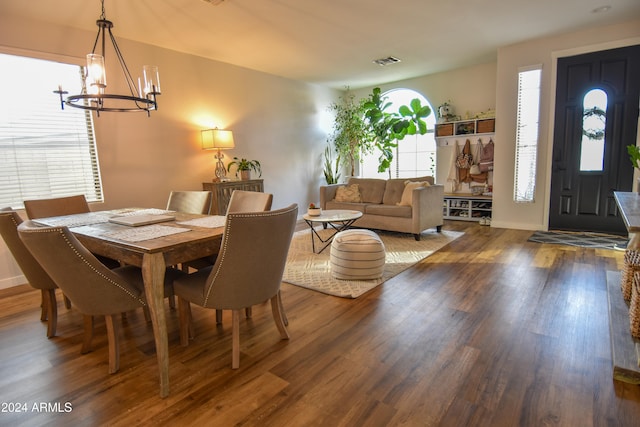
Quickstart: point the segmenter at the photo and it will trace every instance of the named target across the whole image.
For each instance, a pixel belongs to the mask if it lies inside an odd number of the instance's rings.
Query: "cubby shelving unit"
[[[492,196],[475,196],[471,194],[445,194],[444,199],[443,211],[444,219],[472,221],[480,221],[481,217],[492,217]]]
[[[446,146],[451,145],[454,141],[458,140],[462,142],[467,138],[473,143],[475,143],[474,137],[480,137],[485,136],[491,138],[495,132],[495,118],[488,118],[486,119],[474,119],[440,123],[435,125],[436,141],[438,146]]]

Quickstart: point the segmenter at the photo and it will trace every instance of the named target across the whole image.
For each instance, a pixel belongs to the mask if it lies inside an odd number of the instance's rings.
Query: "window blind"
[[[516,134],[515,172],[514,183],[514,202],[534,202],[536,183],[536,172],[539,122],[540,96],[541,66],[537,66],[519,71],[518,84],[517,117]]]
[[[53,92],[60,85],[71,93],[80,93],[82,85],[82,66],[12,55],[0,54],[0,67],[4,76],[0,81],[0,91],[3,95],[0,99],[0,207],[23,208],[23,200],[59,197],[82,194],[91,202],[103,201],[102,188],[91,111],[68,107],[61,111],[59,96]]]

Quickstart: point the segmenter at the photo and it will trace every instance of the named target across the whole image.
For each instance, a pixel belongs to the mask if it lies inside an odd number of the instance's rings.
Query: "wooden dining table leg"
[[[160,396],[163,398],[168,396],[169,392],[169,360],[167,330],[165,313],[163,305],[164,297],[164,276],[166,267],[163,254],[161,253],[145,253],[142,262],[142,271],[147,302],[153,328],[156,348],[160,380]]]

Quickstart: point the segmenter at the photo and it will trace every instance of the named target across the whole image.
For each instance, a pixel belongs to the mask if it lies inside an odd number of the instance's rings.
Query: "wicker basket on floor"
[[[621,288],[624,300],[628,302],[631,300],[632,294],[634,275],[635,272],[640,271],[640,251],[634,250],[626,250],[624,257],[624,264],[621,275]]]
[[[632,289],[632,293],[630,305],[629,309],[630,327],[630,331],[632,336],[636,338],[640,338],[640,272],[633,273]]]

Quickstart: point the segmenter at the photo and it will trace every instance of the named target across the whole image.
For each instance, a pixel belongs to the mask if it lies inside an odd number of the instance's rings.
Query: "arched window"
[[[583,110],[582,133],[580,161],[580,171],[602,171],[604,163],[605,137],[607,100],[607,95],[602,89],[592,89],[583,97]]]
[[[394,154],[394,159],[391,166],[391,178],[408,178],[422,176],[435,176],[436,170],[436,144],[434,134],[436,119],[433,108],[426,98],[418,92],[410,89],[394,89],[383,94],[392,103],[390,110],[397,112],[400,106],[409,105],[412,99],[418,98],[423,106],[429,106],[433,112],[424,120],[427,124],[428,132],[424,135],[409,135],[399,142]],[[360,177],[377,178],[388,179],[389,172],[379,173],[378,169],[380,153],[375,150],[373,153],[364,155],[360,167]]]

